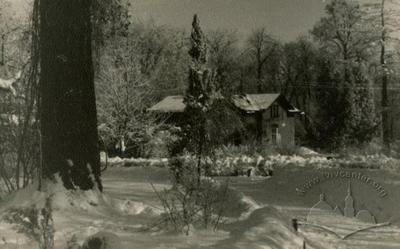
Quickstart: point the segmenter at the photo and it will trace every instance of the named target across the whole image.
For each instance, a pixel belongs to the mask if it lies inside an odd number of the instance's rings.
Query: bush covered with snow
[[[144,158],[129,158],[111,157],[113,158],[108,158],[107,163],[109,165],[107,166],[116,167],[144,167],[148,166],[165,167],[168,165],[169,160],[166,158],[154,158],[150,159]],[[102,161],[103,164],[107,162]]]
[[[271,176],[274,169],[281,167],[302,167],[325,168],[357,168],[380,169],[399,171],[400,159],[390,157],[380,153],[371,154],[365,153],[351,153],[331,155],[321,154],[305,147],[299,147],[295,153],[290,155],[276,153],[265,155],[261,155],[244,146],[233,149],[226,150],[222,149],[216,150],[212,156],[202,160],[208,175],[216,176]],[[109,166],[126,167],[145,167],[149,166],[164,167],[171,166],[170,159],[166,158],[142,159],[144,158],[123,158],[116,157],[108,159]],[[181,158],[188,163],[194,163],[197,159],[187,153]]]

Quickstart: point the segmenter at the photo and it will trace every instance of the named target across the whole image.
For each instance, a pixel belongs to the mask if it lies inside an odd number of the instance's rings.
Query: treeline
[[[215,91],[226,96],[243,93],[279,92],[285,95],[295,106],[303,111],[297,131],[300,144],[329,150],[367,143],[375,138],[382,141],[386,152],[399,136],[400,121],[396,118],[399,114],[399,43],[395,36],[399,26],[399,16],[388,6],[389,0],[370,5],[359,5],[343,0],[333,0],[326,4],[325,16],[316,23],[309,33],[291,42],[283,42],[274,37],[264,28],[258,28],[247,37],[239,37],[234,31],[216,30],[205,32],[207,59],[204,63]],[[90,17],[93,25],[91,35],[95,76],[99,131],[103,146],[109,149],[130,151],[128,156],[150,156],[149,151],[162,140],[174,140],[173,131],[157,138],[163,119],[149,114],[145,110],[167,95],[185,95],[189,82],[189,71],[194,61],[189,54],[191,46],[191,34],[183,30],[147,23],[134,22],[130,15],[129,6],[122,0],[95,0],[91,8]],[[38,99],[38,81],[41,71],[37,52],[40,44],[37,13],[33,12],[27,20],[14,18],[8,1],[0,0],[0,77],[5,80],[19,78],[13,86],[15,92],[0,88],[0,177],[7,193],[25,186],[33,180],[39,165],[39,129],[37,104]],[[228,128],[232,121],[225,124],[218,123],[218,127]],[[207,136],[220,138],[220,129],[215,129],[219,132]],[[64,120],[69,121],[70,116],[66,115]]]
[[[213,76],[213,83],[217,90],[225,95],[247,93],[281,92],[297,107],[303,111],[299,130],[299,143],[321,148],[333,149],[348,145],[367,143],[382,136],[382,126],[384,131],[386,147],[400,136],[395,132],[400,124],[394,119],[400,110],[396,104],[399,86],[397,82],[399,70],[397,62],[399,54],[396,53],[397,41],[391,38],[391,32],[396,16],[379,5],[360,5],[343,0],[333,0],[326,5],[325,16],[316,23],[309,33],[293,41],[283,42],[274,37],[264,28],[258,28],[244,39],[238,36],[234,31],[216,30],[206,32],[208,58],[207,62]],[[160,119],[148,114],[144,110],[167,95],[184,95],[188,84],[188,71],[190,64],[189,47],[190,36],[188,32],[150,23],[130,22],[129,11],[125,7],[118,9],[125,14],[117,15],[121,18],[112,22],[113,28],[108,27],[112,32],[98,48],[99,52],[96,58],[96,82],[100,132],[106,144],[116,144],[122,140],[129,141],[130,147],[146,144],[160,125]]]

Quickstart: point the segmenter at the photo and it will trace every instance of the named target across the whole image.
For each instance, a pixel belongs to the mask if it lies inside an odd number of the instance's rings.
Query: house
[[[295,146],[295,129],[296,119],[300,113],[300,110],[291,105],[287,99],[282,94],[276,93],[265,93],[263,94],[252,94],[236,95],[232,96],[232,103],[238,110],[241,116],[247,132],[247,138],[252,140],[255,138],[257,127],[257,115],[262,115],[262,138],[264,142],[279,146],[286,147]],[[185,105],[184,102],[184,97],[180,95],[168,96],[147,110],[150,112],[162,113],[171,115],[173,121],[178,123],[184,116]]]

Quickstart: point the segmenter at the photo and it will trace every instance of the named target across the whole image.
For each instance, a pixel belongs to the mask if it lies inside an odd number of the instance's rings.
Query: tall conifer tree
[[[205,153],[207,140],[207,129],[206,131],[207,114],[211,109],[214,95],[212,81],[210,72],[207,68],[207,48],[205,38],[200,26],[198,17],[195,15],[192,22],[191,43],[191,48],[189,52],[192,59],[189,69],[189,84],[184,101],[186,105],[186,112],[188,116],[188,124],[186,130],[187,135],[189,139],[188,144],[188,149],[195,153],[198,158],[197,168],[199,180],[201,173],[201,161],[202,157]]]

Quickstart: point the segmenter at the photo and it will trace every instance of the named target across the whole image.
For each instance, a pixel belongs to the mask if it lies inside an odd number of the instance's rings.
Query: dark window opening
[[[279,132],[279,126],[275,124],[273,124],[272,127],[271,139],[273,144],[276,145],[277,143],[278,136]]]
[[[279,105],[275,105],[271,106],[270,111],[271,109],[271,118],[274,118],[279,117]]]

